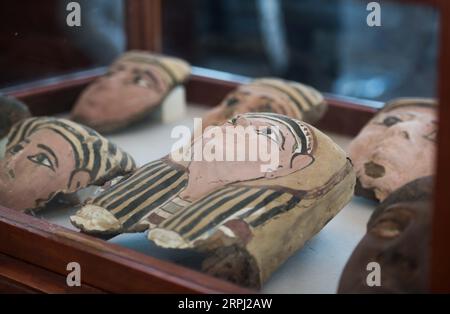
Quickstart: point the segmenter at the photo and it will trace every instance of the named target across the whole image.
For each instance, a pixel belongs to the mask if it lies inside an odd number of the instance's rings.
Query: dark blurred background
[[[385,100],[400,96],[435,96],[437,64],[439,18],[437,12],[429,7],[381,1],[382,27],[369,27],[366,23],[368,1],[356,0],[163,0],[163,52],[185,58],[195,66],[208,68],[252,77],[263,76],[278,76],[310,84],[323,91],[348,96],[377,100]],[[4,0],[0,5],[0,88],[35,79],[62,74],[72,71],[107,65],[125,49],[126,37],[124,29],[124,0],[78,0],[82,8],[82,28],[69,28],[65,23],[67,0],[19,0],[13,2]]]
[[[435,10],[425,6],[398,4],[380,0],[382,27],[369,27],[366,23],[368,1],[353,0],[216,0],[165,0],[164,5],[164,52],[186,58],[195,65],[250,76],[274,75],[310,84],[324,91],[349,96],[380,100],[401,96],[435,96],[438,43],[438,15]]]

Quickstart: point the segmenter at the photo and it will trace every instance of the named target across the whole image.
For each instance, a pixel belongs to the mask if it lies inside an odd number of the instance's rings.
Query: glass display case
[[[450,150],[445,142],[450,136],[450,106],[450,6],[447,0],[380,1],[385,8],[381,30],[365,25],[368,11],[359,1],[322,1],[256,0],[252,1],[154,0],[75,1],[83,8],[80,28],[66,26],[69,1],[54,0],[43,5],[28,1],[0,3],[1,27],[0,32],[0,94],[16,97],[27,105],[34,116],[66,117],[83,90],[108,71],[108,65],[125,51],[138,49],[183,58],[192,65],[192,74],[185,84],[186,114],[176,121],[164,122],[154,117],[122,131],[105,136],[128,152],[140,167],[169,153],[175,141],[170,133],[178,124],[194,129],[193,119],[203,115],[219,103],[231,92],[254,77],[275,76],[308,84],[321,91],[328,106],[326,114],[313,124],[346,151],[351,141],[389,99],[406,96],[439,98],[439,129],[437,137],[437,156],[434,188],[429,280],[433,292],[450,292],[450,253],[447,242],[450,238],[446,222],[450,220],[450,213],[445,196],[450,184]],[[202,273],[197,253],[182,254],[175,250],[164,250],[149,242],[145,233],[122,234],[114,237],[90,235],[80,232],[70,224],[69,219],[79,208],[69,206],[64,210],[48,210],[31,215],[0,206],[0,291],[17,292],[72,293],[133,292],[144,293],[336,293],[345,264],[366,231],[366,225],[378,203],[355,196],[326,226],[276,270],[258,291]],[[82,287],[68,287],[66,279],[71,261],[82,266]]]

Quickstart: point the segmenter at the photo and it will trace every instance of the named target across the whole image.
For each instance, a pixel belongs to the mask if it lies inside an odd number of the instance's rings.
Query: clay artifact
[[[126,127],[144,118],[160,106],[164,100],[175,87],[185,82],[190,74],[190,65],[181,59],[152,54],[142,51],[130,51],[118,58],[109,68],[108,72],[93,83],[81,94],[72,111],[71,118],[75,121],[91,127],[100,132],[113,132]]]
[[[39,210],[43,207],[58,194],[70,194],[90,185],[101,185],[117,176],[124,175],[132,171],[136,167],[133,158],[95,131],[89,128],[68,120],[49,117],[27,118],[13,126],[8,136],[7,152],[4,159],[0,161],[0,204],[9,208],[25,211],[31,209]]]
[[[281,114],[312,124],[319,120],[323,116],[327,109],[327,105],[322,94],[312,87],[299,83],[276,78],[260,78],[249,83],[241,85],[227,95],[221,103],[215,108],[206,114],[203,120],[203,128],[221,125],[234,116],[238,114],[253,112],[269,112]]]
[[[357,179],[356,194],[382,201],[391,193],[405,184],[420,177],[432,175],[434,171],[434,162],[436,146],[437,120],[436,114],[437,104],[434,100],[417,98],[406,98],[395,100],[386,104],[384,108],[363,128],[359,134],[351,143],[349,147],[349,154],[355,168]]]
[[[367,232],[354,251],[348,261],[341,276],[338,293],[429,293],[429,280],[431,224],[432,209],[431,205],[433,181],[432,176],[417,179],[409,183],[392,193],[380,204],[372,215],[367,225]],[[378,263],[379,273],[372,273],[368,283],[369,272],[367,268],[368,263]],[[371,271],[378,271],[374,267]]]
[[[148,238],[163,248],[188,249],[206,252],[208,256],[203,263],[203,271],[245,286],[260,287],[278,266],[299,249],[346,205],[353,195],[355,180],[353,168],[344,151],[328,137],[310,125],[285,116],[271,113],[250,113],[237,116],[216,129],[224,133],[230,128],[236,129],[239,137],[250,126],[249,136],[252,141],[268,140],[274,143],[273,150],[279,152],[279,166],[262,172],[263,160],[249,161],[194,160],[187,162],[174,161],[171,155],[143,166],[127,179],[119,182],[85,205],[71,218],[72,223],[83,231],[92,234],[114,234],[143,231],[149,228]],[[226,142],[215,148],[225,153],[236,147]],[[204,148],[211,144],[211,139],[204,132],[202,144]],[[250,141],[239,149],[249,150]],[[199,143],[197,138],[192,145]]]

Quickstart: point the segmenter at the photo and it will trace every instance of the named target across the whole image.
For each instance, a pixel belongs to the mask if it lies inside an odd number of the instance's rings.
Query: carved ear
[[[273,172],[267,172],[265,175],[266,178],[271,178],[285,176],[290,174],[294,172],[305,168],[312,164],[314,161],[314,157],[313,157],[309,155],[301,155],[299,154],[292,159],[291,164],[290,166],[286,166]]]
[[[89,184],[91,179],[90,177],[90,173],[86,170],[77,170],[73,172],[69,181],[68,188],[69,192],[74,192],[80,189],[85,187]]]
[[[294,157],[291,162],[291,167],[294,171],[303,169],[307,167],[314,162],[314,158],[312,156],[308,155],[298,155]]]

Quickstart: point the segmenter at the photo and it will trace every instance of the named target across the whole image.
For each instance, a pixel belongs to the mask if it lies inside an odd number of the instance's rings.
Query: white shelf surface
[[[357,244],[365,233],[366,224],[374,209],[376,204],[358,197],[354,197],[351,202],[300,250],[288,259],[272,276],[262,289],[262,293],[335,293],[343,267]],[[181,121],[163,124],[155,119],[150,119],[123,132],[109,136],[110,139],[133,156],[139,166],[167,155],[178,140],[171,138],[171,130],[178,125],[184,125],[193,129],[193,118],[202,116],[205,112],[204,107],[194,106],[188,106],[187,114]],[[190,265],[196,265],[196,255],[172,250],[163,250],[156,247],[147,240],[145,232],[136,234],[126,234],[115,237],[109,241],[138,251],[150,255],[179,263]],[[38,216],[57,224],[75,230],[67,218],[76,211],[72,209],[65,211],[49,210],[38,213]],[[327,134],[332,138],[342,147],[346,149],[350,139],[336,134]]]

